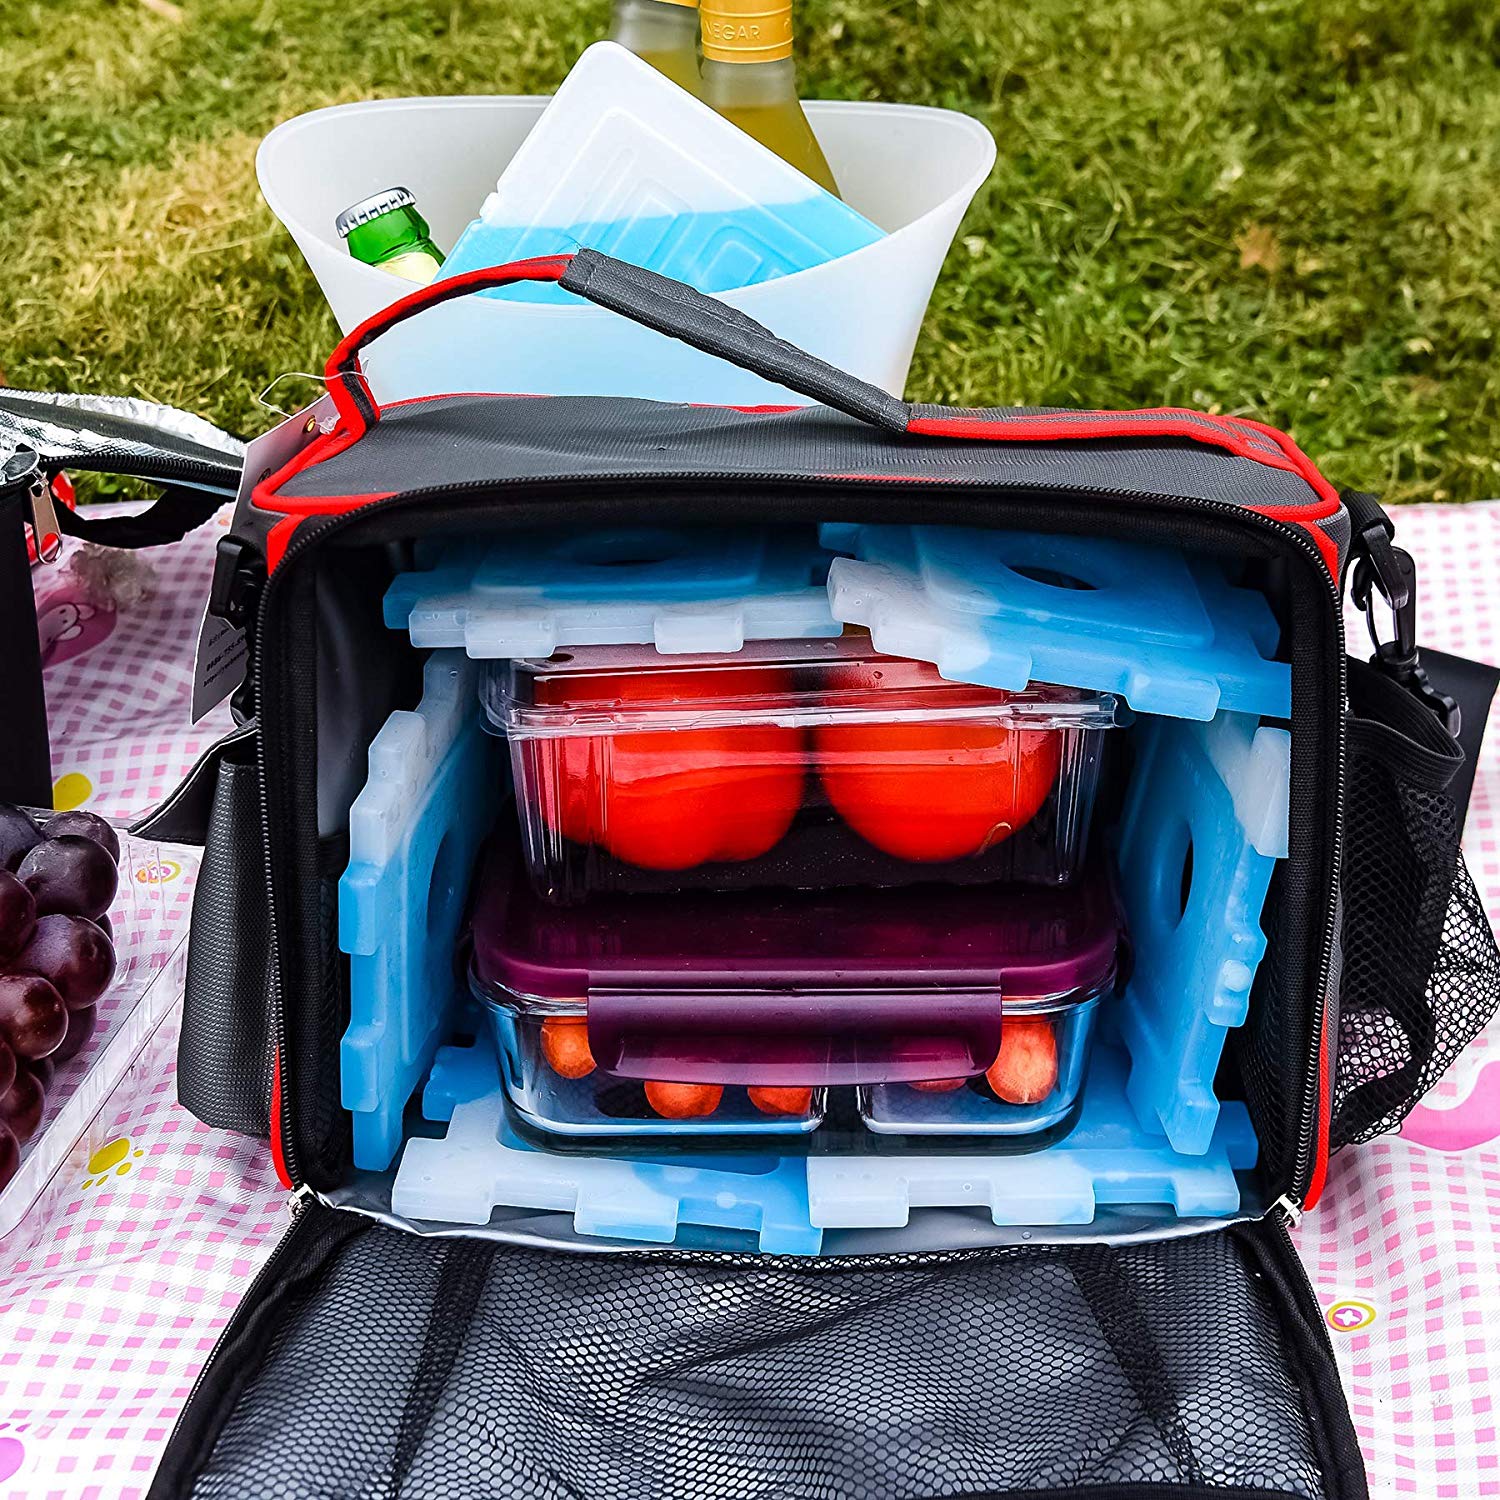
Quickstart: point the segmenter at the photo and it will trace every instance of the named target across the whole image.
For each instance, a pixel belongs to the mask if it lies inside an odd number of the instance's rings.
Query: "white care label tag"
[[[253,488],[285,465],[317,437],[331,430],[336,415],[332,397],[327,394],[248,443],[229,534],[253,534],[239,524],[249,510]],[[196,646],[191,698],[191,717],[194,724],[233,693],[244,682],[249,651],[246,627],[211,614],[206,603]],[[216,559],[216,571],[231,564],[222,554]]]
[[[239,687],[245,679],[248,644],[246,632],[228,621],[208,613],[206,608],[196,646],[191,702],[191,720],[195,724]]]

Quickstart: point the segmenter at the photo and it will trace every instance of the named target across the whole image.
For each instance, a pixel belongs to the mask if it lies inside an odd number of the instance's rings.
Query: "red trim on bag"
[[[1305,507],[1249,506],[1250,510],[1266,518],[1298,526],[1307,532],[1317,547],[1331,576],[1338,579],[1339,563],[1337,547],[1333,540],[1317,522],[1327,515],[1332,515],[1334,511],[1321,511],[1310,517]]]
[[[274,525],[266,537],[266,562],[268,575],[274,571],[280,563],[295,530],[302,518],[298,516],[289,516]]]
[[[820,403],[804,403],[736,405],[718,403],[690,402],[685,404],[694,409],[711,409],[730,410],[746,414],[783,414],[796,411],[807,410]]]
[[[316,438],[297,453],[281,468],[270,474],[253,486],[250,503],[264,509],[285,510],[286,506],[273,503],[275,494],[285,483],[302,470],[333,456],[352,445],[359,435],[347,429],[337,420],[332,430]]]
[[[434,393],[388,402],[379,409],[384,412],[413,405],[440,401],[470,398],[493,399],[550,399],[557,393],[476,391]],[[726,405],[719,403],[689,402],[683,404],[695,409],[730,410],[747,414],[781,414],[807,409],[814,403],[799,403],[744,405]],[[654,399],[621,397],[620,399]]]
[[[384,412],[413,405],[453,399],[477,398],[486,399],[546,399],[546,393],[516,392],[466,391],[435,393],[402,399],[386,403],[381,409]]]
[[[1313,1208],[1319,1201],[1326,1186],[1329,1165],[1332,1098],[1332,1040],[1328,1031],[1332,1007],[1325,1003],[1319,1055],[1319,1090],[1316,1147],[1313,1174],[1302,1206],[1304,1210]]]
[[[358,350],[403,320],[433,306],[478,291],[502,287],[522,281],[558,282],[571,264],[572,254],[528,258],[500,266],[480,269],[444,279],[419,288],[372,315],[348,333],[333,350],[326,363],[324,373],[342,425],[346,425],[358,436],[367,428],[365,418],[352,398],[346,376],[358,376]],[[369,401],[378,421],[379,406],[370,395]]]
[[[1140,437],[1179,437],[1224,448],[1235,455],[1295,474],[1305,479],[1330,507],[1339,505],[1338,494],[1290,438],[1269,426],[1237,418],[1222,418],[1181,408],[1153,408],[1128,412],[1064,413],[994,420],[972,417],[925,417],[912,419],[905,430],[918,435],[962,437],[990,441],[1044,441]],[[1270,441],[1275,451],[1250,441],[1251,433]]]
[[[1221,448],[1246,460],[1297,475],[1313,489],[1323,503],[1301,507],[1249,506],[1254,513],[1308,530],[1332,576],[1338,576],[1338,555],[1334,543],[1315,523],[1337,514],[1342,504],[1337,492],[1290,437],[1267,425],[1241,418],[1220,418],[1179,408],[1158,408],[1126,413],[1071,414],[991,420],[975,417],[928,417],[911,419],[906,430],[910,434],[996,441],[1049,441],[1147,437],[1179,437]],[[1250,440],[1251,433],[1274,444],[1275,452]]]
[[[281,1057],[279,1048],[273,1053],[273,1074],[269,1110],[269,1135],[272,1160],[278,1179],[289,1192],[295,1189],[283,1152],[282,1141],[282,1106]]]

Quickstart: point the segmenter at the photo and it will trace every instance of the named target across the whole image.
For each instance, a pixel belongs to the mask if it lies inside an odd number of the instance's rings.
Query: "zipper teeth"
[[[789,484],[810,488],[909,487],[910,481],[902,477],[853,480],[793,474],[643,473],[617,477],[594,474],[551,476],[541,480],[474,481],[402,492],[326,519],[312,533],[294,536],[268,581],[260,604],[258,635],[263,640],[276,583],[287,575],[289,564],[336,533],[362,521],[441,497],[492,494],[523,486],[557,487],[735,483],[750,486]],[[1068,489],[1069,494],[1161,504],[1178,510],[1221,515],[1292,542],[1326,581],[1333,619],[1338,709],[1333,739],[1336,753],[1335,794],[1329,806],[1342,810],[1345,793],[1345,700],[1347,691],[1341,591],[1317,546],[1300,527],[1262,515],[1234,502],[1118,489]],[[1344,856],[1342,812],[1335,821],[1318,976],[1311,1012],[1309,1045],[1311,1058],[1304,1089],[1298,1129],[1293,1200],[1299,1208],[1311,1182],[1322,1082],[1323,1039],[1336,933],[1337,890]],[[272,1022],[280,1059],[282,1090],[281,1119],[270,1126],[281,1130],[283,1159],[294,1183],[301,1184],[292,1132],[281,1124],[290,1119],[290,1081],[280,969],[273,961]],[[261,753],[261,820],[268,853],[267,883],[273,933],[276,929],[269,856],[271,825],[266,768],[270,758]],[[996,485],[978,487],[1001,493],[1023,489],[1047,490],[1041,483],[1032,486]],[[264,671],[259,693],[265,693]]]
[[[1316,1335],[1331,1364],[1336,1365],[1337,1358],[1328,1327],[1323,1318],[1321,1300],[1298,1250],[1288,1225],[1278,1220],[1276,1230],[1280,1235],[1286,1250],[1291,1269],[1289,1273],[1306,1293],[1309,1305],[1315,1315],[1309,1320],[1316,1331]]]
[[[291,1200],[292,1223],[273,1248],[265,1261],[242,1293],[238,1306],[248,1309],[255,1305],[255,1300],[287,1252],[306,1208],[307,1200],[300,1193]],[[236,1331],[235,1319],[233,1315],[222,1330],[200,1368],[174,1422],[174,1432],[180,1429],[211,1368],[217,1360],[232,1333]]]
[[[172,479],[191,479],[196,485],[232,497],[237,487],[241,465],[237,465],[232,455],[224,454],[221,464],[176,455],[162,454],[151,457],[143,456],[136,448],[104,448],[90,450],[73,458],[42,461],[43,470],[116,473],[149,481]]]

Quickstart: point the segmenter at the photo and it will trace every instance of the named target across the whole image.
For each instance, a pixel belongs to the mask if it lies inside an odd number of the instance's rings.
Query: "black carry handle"
[[[371,341],[423,310],[472,293],[528,281],[551,281],[597,305],[832,408],[895,433],[905,433],[911,413],[906,402],[788,343],[742,312],[674,280],[590,249],[533,259],[467,273],[424,287],[373,316],[346,336],[329,359],[325,372],[339,406],[368,426],[379,420],[379,410],[358,372],[358,355]]]
[[[58,526],[62,532],[93,544],[120,549],[137,549],[165,545],[179,540],[211,519],[232,495],[191,489],[167,487],[146,509],[133,515],[93,518],[82,512],[58,508]]]

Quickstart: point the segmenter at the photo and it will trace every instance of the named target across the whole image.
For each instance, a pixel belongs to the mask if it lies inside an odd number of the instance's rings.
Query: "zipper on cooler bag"
[[[1218,516],[1290,543],[1313,564],[1325,583],[1330,616],[1336,711],[1332,728],[1333,772],[1332,795],[1319,798],[1328,811],[1330,860],[1315,992],[1310,1010],[1309,1059],[1298,1124],[1293,1186],[1275,1206],[1292,1220],[1321,1190],[1326,1161],[1325,1092],[1331,1109],[1331,1048],[1335,1039],[1326,1035],[1336,922],[1336,894],[1342,855],[1342,808],[1344,797],[1344,700],[1346,695],[1341,592],[1322,550],[1305,529],[1228,501],[1119,490],[1066,491],[1086,501],[1125,500],[1132,508],[1152,506],[1187,515]],[[326,540],[374,519],[425,506],[433,514],[439,501],[469,497],[451,507],[456,516],[468,511],[471,502],[528,488],[541,493],[563,488],[571,499],[581,491],[620,492],[647,486],[731,486],[749,496],[777,484],[807,491],[910,488],[907,478],[835,478],[800,475],[642,473],[607,478],[596,475],[486,481],[408,491],[367,501],[343,512],[314,511],[307,514],[266,579],[258,608],[257,701],[264,706],[273,677],[264,662],[276,627],[275,607],[280,589],[299,561]],[[271,1124],[274,1158],[285,1183],[296,1188],[304,1185],[292,1123],[295,1068],[288,1040],[282,967],[279,958],[272,966],[272,1023],[275,1101]],[[989,494],[966,502],[973,514],[959,518],[965,500],[947,502],[930,487],[924,495],[925,519],[935,524],[984,524],[1002,497],[1047,495],[1046,511],[1055,517],[1060,496],[1041,487],[989,486]],[[261,808],[267,856],[267,894],[273,930],[279,931],[272,859],[272,764],[288,769],[294,745],[271,745],[266,738],[273,723],[280,730],[285,716],[262,711]],[[1294,698],[1292,723],[1298,719],[1298,703]]]

